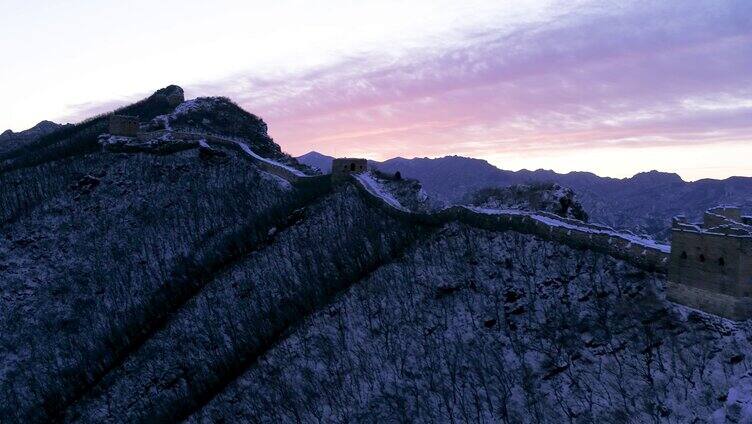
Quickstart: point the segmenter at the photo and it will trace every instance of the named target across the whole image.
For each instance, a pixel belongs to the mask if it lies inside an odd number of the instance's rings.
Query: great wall
[[[627,262],[642,270],[666,274],[669,280],[667,294],[669,300],[710,313],[737,320],[752,318],[752,299],[747,285],[752,286],[752,233],[752,218],[737,216],[737,211],[706,214],[705,227],[674,221],[672,232],[675,246],[681,245],[672,251],[671,246],[599,225],[561,217],[551,213],[514,210],[484,209],[461,205],[455,205],[433,212],[416,212],[405,207],[386,190],[367,170],[367,162],[363,159],[339,159],[331,174],[309,175],[296,168],[256,154],[243,140],[212,134],[178,131],[167,129],[137,135],[138,140],[151,139],[169,134],[189,140],[163,152],[144,146],[133,146],[122,151],[140,151],[162,154],[193,148],[210,149],[209,143],[236,151],[264,171],[281,178],[294,186],[314,189],[321,194],[330,191],[333,184],[351,181],[371,205],[398,219],[421,225],[440,226],[453,222],[492,231],[512,231],[532,235],[577,249],[599,252]],[[717,269],[709,269],[703,252],[720,250],[724,253],[715,262]],[[689,265],[686,249],[692,249],[701,264]]]
[[[564,218],[544,212],[530,212],[514,210],[484,210],[458,205],[452,206],[434,213],[422,213],[409,210],[374,186],[377,182],[364,173],[363,160],[356,160],[359,167],[332,174],[320,175],[308,175],[299,170],[273,160],[262,157],[254,152],[241,140],[218,135],[165,129],[137,135],[142,140],[159,138],[166,134],[193,140],[176,145],[162,154],[202,147],[202,141],[234,150],[266,172],[282,178],[294,185],[330,185],[332,179],[342,181],[351,180],[372,205],[399,219],[404,219],[416,224],[438,226],[454,221],[479,228],[496,231],[515,231],[562,243],[578,249],[591,249],[626,261],[642,269],[663,273],[667,272],[671,247],[629,234],[619,233],[608,227]],[[119,147],[118,151],[141,151],[154,153],[155,149],[145,146],[132,146],[128,148]]]
[[[500,210],[478,209],[460,205],[451,206],[434,213],[423,213],[411,211],[394,203],[396,201],[384,196],[374,187],[372,178],[366,174],[356,174],[354,178],[360,191],[364,193],[373,205],[380,208],[391,215],[417,224],[438,226],[452,222],[456,222],[483,229],[495,231],[515,231],[520,233],[534,235],[546,240],[555,241],[577,249],[586,249],[603,253],[628,262],[645,271],[667,273],[670,247],[631,235],[619,233],[608,227],[568,219],[544,212],[532,212],[516,210]]]

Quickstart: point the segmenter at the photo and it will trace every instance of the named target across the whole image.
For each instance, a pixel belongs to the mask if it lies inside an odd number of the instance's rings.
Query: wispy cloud
[[[260,77],[250,73],[187,88],[192,93],[228,95],[269,122],[271,134],[293,155],[315,150],[344,155],[365,152],[375,158],[461,154],[487,158],[523,154],[534,160],[537,154],[560,152],[565,156],[576,150],[674,148],[706,146],[733,148],[752,139],[752,1],[704,1],[673,3],[640,1],[589,7],[551,19],[505,29],[490,26],[470,29],[451,42],[410,50],[397,56],[377,51],[345,58],[337,63],[295,74]],[[680,169],[682,164],[665,161],[665,169]],[[707,168],[718,169],[722,165],[710,163]]]

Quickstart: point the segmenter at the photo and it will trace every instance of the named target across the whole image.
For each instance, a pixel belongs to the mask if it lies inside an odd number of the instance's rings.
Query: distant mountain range
[[[0,153],[10,150],[26,142],[31,141],[64,127],[65,126],[51,121],[43,120],[31,128],[16,133],[9,129],[1,133],[0,134]]]
[[[698,219],[706,209],[719,204],[735,204],[741,206],[746,213],[752,212],[752,177],[733,177],[722,180],[706,179],[687,183],[678,174],[654,171],[639,173],[630,178],[620,179],[600,176],[587,172],[574,172],[563,174],[548,170],[529,170],[511,171],[500,169],[483,160],[458,156],[448,156],[434,159],[424,158],[407,159],[399,157],[382,162],[371,162],[374,167],[386,172],[400,171],[404,177],[418,179],[429,194],[441,200],[451,203],[459,203],[467,200],[467,196],[481,188],[538,182],[554,182],[573,189],[593,221],[663,239],[667,238],[671,217],[682,213],[691,219]],[[329,173],[332,158],[314,151],[297,158],[301,162],[318,168]]]
[[[16,133],[9,129],[0,134],[0,142],[11,140],[27,139],[36,138],[54,131],[65,126],[48,120],[44,120],[30,128]]]

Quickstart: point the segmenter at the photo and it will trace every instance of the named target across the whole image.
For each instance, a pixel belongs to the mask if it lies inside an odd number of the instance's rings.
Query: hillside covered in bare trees
[[[0,422],[146,422],[575,422],[744,422],[752,419],[749,348],[752,328],[666,303],[663,274],[648,272],[602,253],[574,248],[515,231],[494,232],[456,223],[417,226],[376,208],[350,180],[334,185],[326,178],[291,184],[229,146],[208,146],[201,133],[231,137],[264,157],[308,173],[275,144],[262,120],[220,97],[172,106],[166,100],[180,89],[172,85],[118,112],[138,116],[145,131],[168,131],[173,125],[200,138],[194,149],[117,152],[102,148],[98,141],[107,130],[107,115],[51,132],[0,155],[0,410]]]

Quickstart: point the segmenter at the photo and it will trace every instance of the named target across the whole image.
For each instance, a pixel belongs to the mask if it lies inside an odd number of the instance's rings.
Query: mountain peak
[[[185,101],[185,97],[184,90],[180,86],[176,85],[170,85],[158,90],[154,93],[152,97],[164,97],[167,101],[169,105],[174,107],[179,105]]]
[[[16,133],[9,129],[0,134],[0,140],[23,140],[34,139],[55,131],[63,125],[47,120],[43,120],[30,128]]]
[[[632,178],[631,176],[630,180],[638,182],[655,183],[679,183],[684,182],[682,178],[676,173],[671,173],[663,172],[655,170],[650,171],[637,173]]]
[[[311,151],[297,158],[300,162],[307,165],[318,169],[324,172],[330,172],[332,163],[333,157],[326,155],[320,153],[315,151]]]
[[[180,86],[173,84],[172,84],[160,89],[159,89],[154,93],[159,94],[163,94],[167,95],[174,94],[184,94],[184,90]]]
[[[42,120],[30,129],[31,130],[40,130],[47,131],[56,129],[63,125],[47,120]]]
[[[226,97],[200,97],[186,101],[181,101],[171,113],[155,117],[150,124],[155,127],[164,126],[176,129],[221,135],[232,137],[241,138],[249,142],[252,149],[263,156],[271,156],[275,157],[281,154],[281,148],[268,136],[266,123],[259,117],[245,110]],[[166,93],[182,100],[182,88],[172,85],[172,92],[169,87],[156,92],[160,95]]]
[[[333,159],[333,157],[326,155],[316,151],[311,151],[309,152],[304,154],[299,157],[300,158],[318,158]]]

